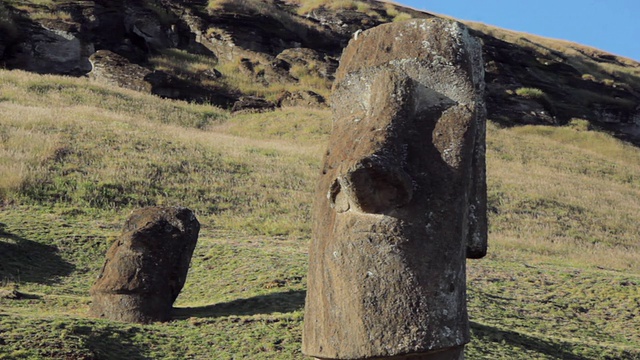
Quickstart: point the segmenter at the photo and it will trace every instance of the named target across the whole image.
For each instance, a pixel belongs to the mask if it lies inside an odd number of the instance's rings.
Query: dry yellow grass
[[[33,176],[14,178],[2,188],[4,200],[112,209],[159,204],[179,204],[193,208],[209,223],[215,223],[218,228],[260,233],[302,235],[308,230],[308,191],[315,177],[321,151],[317,141],[309,141],[316,130],[301,125],[305,118],[318,118],[317,111],[296,110],[295,116],[283,115],[281,124],[292,123],[282,140],[276,132],[270,139],[251,139],[252,132],[237,136],[226,134],[223,122],[230,114],[212,107],[164,100],[151,96],[91,84],[84,80],[2,71],[0,75],[0,89],[6,97],[0,104],[3,128],[10,138],[3,146],[9,146],[0,161],[18,169],[34,166]],[[56,144],[41,150],[40,146],[48,142],[30,143],[34,136],[49,139]],[[22,154],[20,158],[11,154],[17,151]],[[50,157],[51,149],[59,155]],[[30,134],[31,138],[14,134]]]
[[[20,202],[25,190],[34,201],[64,201],[83,206],[118,208],[149,204],[184,204],[195,207],[199,214],[221,229],[308,237],[310,200],[324,142],[330,130],[330,111],[292,108],[264,114],[245,114],[233,116],[213,107],[163,100],[129,91],[95,85],[85,80],[0,71],[0,86],[3,96],[0,106],[1,165],[6,175],[1,186],[3,198]],[[636,272],[640,271],[640,231],[636,225],[640,211],[640,151],[605,134],[589,130],[585,121],[575,120],[567,127],[528,126],[506,129],[490,124],[488,134],[488,168],[491,232],[491,256],[529,261],[570,263],[580,266],[598,266]]]
[[[523,259],[581,265],[594,265],[622,270],[640,271],[640,229],[636,226],[640,209],[640,151],[605,134],[568,127],[559,128],[529,126],[507,129],[489,126],[488,173],[491,205],[491,232],[492,256],[519,257]]]
[[[291,3],[299,5],[298,14],[307,14],[312,11],[321,7],[332,10],[356,10],[374,17],[377,17],[377,13],[373,11],[368,3],[362,1],[346,0],[308,0],[303,1],[297,0],[292,0]]]
[[[44,118],[55,115],[43,108],[3,106],[0,112],[0,174],[0,200],[8,195],[8,193],[18,191],[24,182],[40,173],[46,171],[44,164],[46,160],[55,156],[59,137],[57,134],[47,134],[40,129],[48,124]]]
[[[386,3],[384,7],[387,15],[391,20],[393,22],[397,22],[407,20],[412,18],[413,17],[409,14],[405,12],[400,11],[396,5],[390,3]]]
[[[198,76],[207,71],[212,71],[218,64],[214,58],[208,56],[192,54],[182,50],[172,48],[170,49],[166,49],[159,55],[152,56],[149,60],[156,70],[170,71],[179,75],[194,76]]]

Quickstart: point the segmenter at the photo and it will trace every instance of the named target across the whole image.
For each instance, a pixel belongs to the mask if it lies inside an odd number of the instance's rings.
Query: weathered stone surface
[[[292,92],[287,91],[282,94],[278,99],[278,107],[298,107],[321,108],[326,107],[326,103],[324,97],[314,92],[306,90],[302,90],[298,91]]]
[[[93,45],[86,43],[76,36],[76,33],[44,26],[31,25],[30,33],[31,37],[29,42],[23,42],[16,45],[13,54],[14,58],[9,63],[21,63],[24,70],[42,73],[55,73],[71,75],[84,75],[92,69],[88,59],[89,55],[94,51]]]
[[[128,32],[137,36],[145,42],[148,51],[165,49],[178,46],[178,35],[169,27],[163,24],[161,20],[153,10],[144,8],[143,6],[136,6],[134,2],[125,6],[124,25]]]
[[[164,321],[170,318],[173,303],[184,285],[192,255],[196,245],[200,226],[193,212],[186,208],[176,207],[149,207],[134,211],[126,222],[121,236],[108,251],[105,264],[95,284],[91,289],[92,303],[90,311],[93,316],[128,322],[147,323],[157,321]]]
[[[127,58],[108,50],[99,50],[89,57],[92,67],[92,71],[87,75],[92,79],[101,82],[151,94],[152,85],[144,80],[152,71],[137,64],[130,62]]]
[[[260,112],[271,111],[275,109],[276,104],[272,102],[259,97],[251,96],[244,96],[234,103],[231,112]]]
[[[315,50],[306,48],[291,48],[283,51],[277,55],[275,60],[287,64],[287,71],[296,66],[303,68],[311,74],[315,75],[322,78],[332,79],[338,65],[337,60],[332,57]],[[295,72],[293,75],[295,78]]]
[[[313,235],[310,251],[308,286],[303,337],[303,353],[322,359],[367,359],[371,358],[416,359],[460,359],[463,347],[470,339],[466,306],[465,259],[485,256],[487,243],[485,160],[485,117],[483,68],[480,44],[459,23],[438,19],[387,24],[364,32],[350,42],[341,59],[332,96],[334,124],[315,197]]]

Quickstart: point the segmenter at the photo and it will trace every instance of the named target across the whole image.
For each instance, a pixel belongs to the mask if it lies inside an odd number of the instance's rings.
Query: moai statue
[[[90,312],[93,316],[126,322],[145,323],[168,320],[171,316],[172,306],[184,285],[192,255],[197,242],[200,225],[192,211],[181,207],[151,207],[134,210],[126,222],[121,236],[113,244],[107,252],[105,264],[96,282],[90,290],[92,301]]]
[[[480,45],[460,23],[442,19],[428,19],[385,24],[364,32],[350,42],[342,55],[332,94],[333,128],[315,196],[313,236],[310,252],[308,284],[302,346],[304,354],[320,359],[403,359],[456,360],[464,358],[463,347],[470,339],[466,302],[465,258],[480,258],[486,254],[487,242],[486,202],[484,73]]]

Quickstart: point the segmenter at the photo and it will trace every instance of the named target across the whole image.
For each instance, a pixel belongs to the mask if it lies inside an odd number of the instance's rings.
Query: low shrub
[[[546,94],[541,90],[537,88],[522,87],[515,90],[515,93],[519,96],[530,99],[541,99],[546,97]]]

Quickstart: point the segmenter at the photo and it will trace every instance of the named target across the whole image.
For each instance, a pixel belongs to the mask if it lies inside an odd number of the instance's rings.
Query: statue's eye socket
[[[412,184],[407,174],[403,170],[392,171],[375,166],[360,168],[350,173],[348,178],[352,193],[355,198],[354,201],[363,212],[378,214],[406,205],[411,200],[412,194]]]
[[[372,214],[382,214],[405,205],[412,200],[413,184],[410,177],[400,168],[389,169],[369,161],[362,161],[356,169],[348,172],[346,176],[335,178],[327,194],[330,205],[336,212],[341,213],[351,210]]]

